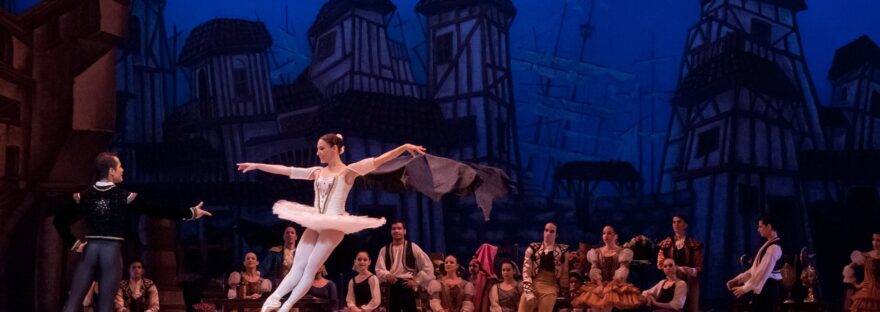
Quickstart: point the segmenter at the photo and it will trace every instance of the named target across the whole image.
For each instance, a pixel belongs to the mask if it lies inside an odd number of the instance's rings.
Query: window
[[[497,138],[498,142],[497,144],[499,153],[503,155],[508,152],[507,137],[507,131],[508,131],[506,122],[498,118],[497,123]]]
[[[246,97],[250,95],[249,88],[247,72],[247,68],[244,61],[240,59],[236,59],[233,63],[233,71],[234,93],[236,97]]]
[[[203,69],[199,69],[198,72],[197,88],[198,92],[197,96],[200,98],[206,98],[209,96],[208,81],[206,71]]]
[[[871,102],[871,113],[875,115],[880,116],[880,92],[876,91],[874,91],[873,93],[872,91]]]
[[[0,62],[8,64],[12,64],[12,55],[13,49],[11,37],[9,34],[4,32],[0,29]]]
[[[322,36],[318,41],[315,54],[315,60],[319,61],[323,60],[331,56],[335,53],[336,42],[336,38],[337,32],[333,31]]]
[[[0,95],[0,121],[9,121],[16,122],[20,121],[21,117],[21,107],[20,103],[14,100],[5,97]]]
[[[715,127],[698,134],[697,148],[696,153],[696,157],[703,157],[719,148],[719,141],[720,131],[719,127]]]
[[[434,55],[434,59],[436,64],[447,64],[452,62],[453,54],[453,36],[452,31],[438,36],[435,40],[433,49]]]
[[[20,147],[16,146],[6,146],[6,157],[5,176],[10,177],[18,177],[20,168]]]
[[[770,24],[764,21],[757,18],[751,18],[751,29],[752,39],[757,42],[768,45],[771,43],[772,33],[772,28]]]

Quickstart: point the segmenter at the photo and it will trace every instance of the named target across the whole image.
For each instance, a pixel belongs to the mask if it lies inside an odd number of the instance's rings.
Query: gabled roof
[[[802,11],[807,9],[806,0],[757,0],[760,2],[766,3],[780,7],[787,8],[792,10],[796,12]],[[701,0],[701,4],[705,4],[713,0]]]
[[[852,42],[837,49],[834,56],[832,65],[828,74],[828,79],[834,80],[843,75],[853,72],[865,64],[869,64],[880,67],[880,47],[867,36],[863,35]]]
[[[182,65],[191,65],[207,56],[237,54],[251,52],[262,52],[267,50],[273,42],[271,36],[263,23],[238,19],[217,18],[201,24],[191,31],[181,52],[179,60]]]
[[[679,105],[690,105],[704,101],[728,89],[738,86],[742,86],[761,93],[791,99],[797,99],[800,95],[792,80],[785,74],[775,62],[753,54],[732,48],[708,61],[687,74],[680,84],[673,101]]]
[[[420,0],[416,6],[416,11],[424,15],[431,15],[441,13],[452,10],[466,8],[484,4],[494,5],[507,14],[512,16],[516,14],[516,9],[511,0]]]
[[[384,16],[396,10],[396,6],[389,0],[328,0],[321,8],[315,20],[308,30],[309,37],[318,35],[343,16],[350,11],[354,9],[359,9],[377,12]]]

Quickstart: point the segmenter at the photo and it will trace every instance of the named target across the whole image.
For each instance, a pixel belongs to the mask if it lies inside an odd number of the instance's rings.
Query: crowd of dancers
[[[546,311],[561,310],[602,312],[616,310],[645,309],[655,311],[698,311],[703,258],[702,245],[687,234],[687,217],[680,215],[672,218],[673,235],[661,241],[656,264],[666,276],[652,288],[642,291],[627,281],[634,252],[619,243],[617,231],[611,224],[602,229],[602,246],[590,249],[569,250],[569,246],[557,242],[559,228],[555,222],[545,223],[542,241],[529,243],[519,271],[518,263],[509,261],[498,264],[486,260],[481,251],[468,262],[470,280],[464,279],[458,257],[448,254],[438,266],[416,243],[406,240],[406,222],[391,222],[391,242],[376,253],[375,274],[368,270],[373,262],[369,251],[360,251],[352,263],[357,274],[347,285],[345,307],[351,311],[485,311]],[[285,244],[272,249],[261,264],[255,253],[247,253],[243,262],[243,270],[229,275],[229,298],[264,299],[262,311],[290,311],[305,294],[338,300],[335,285],[324,277],[323,264],[345,235],[385,225],[385,219],[351,215],[346,212],[345,203],[355,179],[406,153],[418,158],[426,153],[423,147],[407,143],[378,156],[346,165],[339,156],[346,151],[340,134],[326,134],[317,140],[317,156],[323,166],[301,168],[270,164],[238,163],[238,170],[244,173],[256,170],[314,182],[315,199],[311,206],[280,200],[273,208],[274,214],[305,227],[301,237],[292,226],[285,229]],[[191,220],[212,215],[200,203],[190,208],[177,208],[164,206],[117,186],[123,179],[123,166],[114,153],[101,153],[95,161],[97,182],[87,190],[74,195],[74,204],[56,217],[55,222],[65,244],[73,250],[84,254],[76,270],[64,311],[79,311],[84,299],[94,293],[96,311],[158,311],[158,300],[149,299],[156,293],[154,283],[143,278],[143,263],[131,263],[131,278],[120,282],[122,273],[121,242],[124,238],[124,219],[130,211],[166,219]],[[751,267],[726,283],[732,295],[738,298],[750,297],[751,311],[772,311],[777,304],[782,263],[782,245],[771,216],[763,216],[757,220],[757,232],[766,241],[758,251]],[[851,312],[880,312],[880,287],[877,267],[880,263],[880,231],[873,231],[871,251],[852,253],[852,263],[844,269],[844,282],[856,286]],[[84,219],[86,230],[85,238],[77,241],[69,229],[69,223],[78,218]],[[856,281],[853,272],[857,266],[864,266],[864,280]]]

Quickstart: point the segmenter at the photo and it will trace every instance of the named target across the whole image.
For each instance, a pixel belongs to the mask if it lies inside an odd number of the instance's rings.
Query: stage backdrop
[[[263,162],[297,166],[316,166],[315,139],[326,132],[343,133],[347,146],[343,161],[354,162],[408,142],[425,145],[432,154],[501,168],[512,178],[517,192],[497,202],[488,222],[484,220],[473,199],[448,196],[438,203],[413,192],[386,193],[358,184],[349,200],[350,213],[408,221],[408,237],[429,252],[450,253],[468,260],[482,242],[500,246],[500,256],[521,260],[524,245],[540,239],[544,221],[558,221],[562,242],[598,244],[602,225],[615,225],[623,242],[642,234],[658,242],[671,233],[671,215],[689,215],[691,234],[705,245],[703,307],[727,308],[732,298],[722,283],[743,269],[739,255],[754,254],[761,243],[754,228],[761,212],[777,214],[787,256],[806,248],[820,274],[819,297],[839,308],[844,293],[840,273],[853,249],[869,249],[871,229],[880,219],[880,47],[879,4],[871,0],[660,0],[336,0],[320,1],[0,0],[0,234],[0,311],[59,311],[77,255],[64,251],[51,221],[71,196],[94,181],[91,161],[99,151],[117,151],[125,169],[125,187],[183,206],[203,200],[214,217],[189,223],[132,219],[125,259],[141,258],[164,295],[163,310],[181,310],[216,291],[224,275],[239,268],[245,252],[254,251],[260,256],[279,243],[284,224],[271,214],[271,204],[278,199],[312,202],[311,185],[263,174],[236,173],[237,162]],[[374,253],[390,240],[388,226],[348,236],[327,263],[332,278],[341,284],[352,274],[349,267],[357,249]],[[632,282],[648,286],[660,275],[651,264],[633,268]]]

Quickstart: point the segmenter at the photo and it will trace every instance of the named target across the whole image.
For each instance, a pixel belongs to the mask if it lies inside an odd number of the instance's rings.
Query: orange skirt
[[[850,309],[853,312],[880,312],[880,287],[874,283],[870,285],[865,285],[863,288],[856,291],[852,298],[853,302]]]
[[[595,308],[614,308],[623,310],[636,308],[640,306],[644,303],[643,298],[638,288],[633,285],[628,283],[614,282],[607,283],[600,289],[596,283],[591,282],[581,287],[582,292],[580,296],[572,299],[572,306],[585,305]]]

